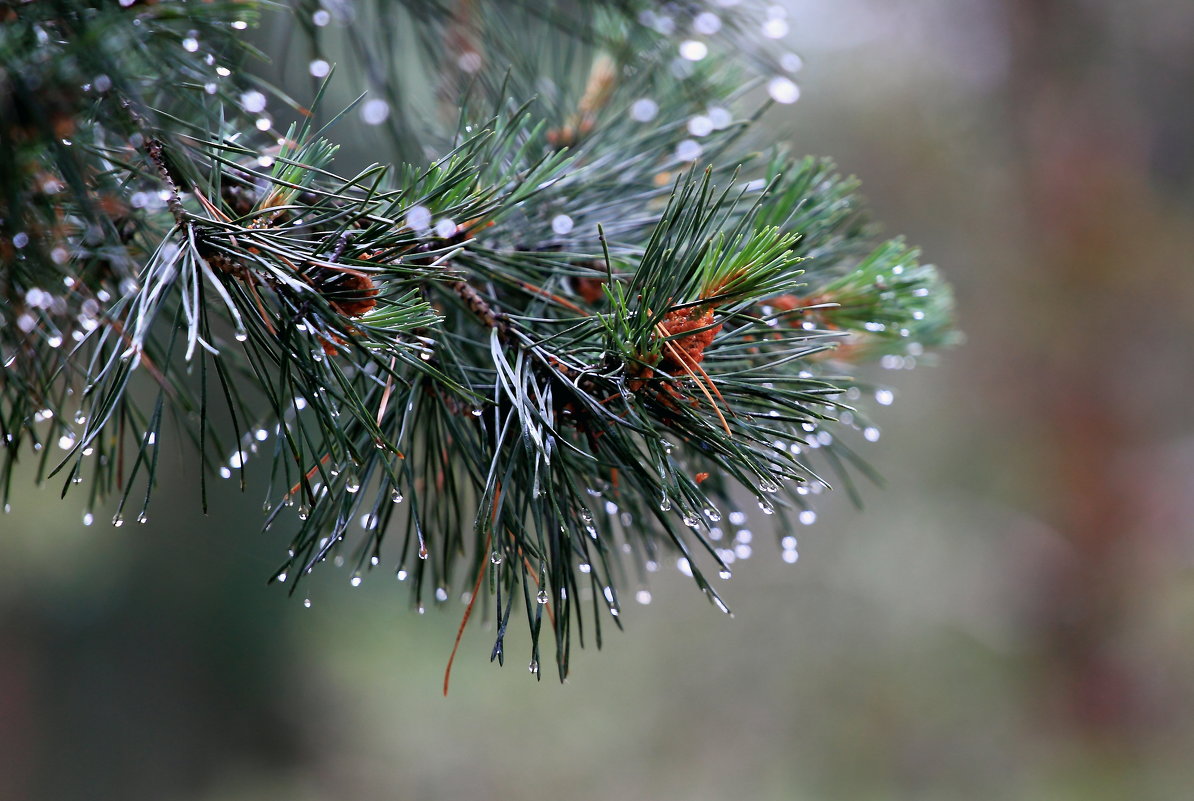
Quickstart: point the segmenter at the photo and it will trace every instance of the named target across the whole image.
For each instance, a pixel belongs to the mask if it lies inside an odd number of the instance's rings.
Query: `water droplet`
[[[283,583],[287,580],[288,575],[286,572],[282,572],[277,575],[277,581]]]
[[[447,601],[448,597],[448,593],[446,589],[442,587],[436,588],[435,594],[436,600],[442,603]]]
[[[774,514],[774,509],[773,505],[769,502],[765,500],[760,500],[758,504],[761,511],[765,514],[770,515]]]
[[[312,14],[312,20],[315,25],[319,27],[327,26],[331,20],[331,13],[325,9],[319,9]]]
[[[419,549],[418,554],[419,559],[424,560],[428,559],[429,553],[427,549],[424,545],[421,545]]]
[[[390,109],[389,105],[384,99],[376,98],[368,101],[362,106],[360,114],[362,120],[365,124],[372,125],[379,125],[389,117]]]
[[[687,130],[692,136],[700,138],[709,135],[714,129],[714,125],[712,120],[708,115],[700,114],[690,118],[687,123]]]
[[[248,337],[247,331],[242,328],[235,331],[234,338],[239,342],[243,342],[247,341]]]
[[[578,565],[578,569],[581,573],[585,574],[589,574],[592,568],[590,564],[586,562],[587,563],[581,563]]]
[[[310,608],[312,603],[310,598],[305,598],[303,601],[303,606],[306,608]]]
[[[348,472],[346,475],[344,489],[349,493],[356,493],[360,488],[360,484],[359,480],[354,472]]]
[[[490,561],[494,566],[499,565],[503,562],[504,556],[499,550],[493,550],[490,556]]]
[[[396,488],[391,491],[391,499],[393,503],[398,504],[403,502],[404,498],[403,493],[398,489]]]
[[[646,605],[650,603],[652,599],[652,595],[649,590],[641,589],[636,592],[635,599],[639,604]]]
[[[257,113],[263,111],[267,104],[267,98],[259,91],[253,90],[243,93],[240,97],[240,103],[243,109],[249,113]]]
[[[593,518],[592,514],[588,508],[582,507],[578,513],[581,521],[587,525],[593,523]]]
[[[693,575],[691,564],[687,558],[682,557],[677,560],[677,569],[683,574],[690,577]]]
[[[790,104],[794,103],[799,99],[800,93],[799,87],[792,81],[788,78],[783,76],[776,76],[769,81],[768,86],[768,92],[772,99],[781,104]]]
[[[880,389],[875,392],[875,400],[881,405],[891,405],[894,400],[894,393],[888,389]]]
[[[124,522],[123,518],[121,514],[117,513],[112,519],[112,525],[115,527],[121,527]]]
[[[704,509],[704,514],[710,521],[715,522],[720,521],[722,517],[720,511],[712,507]]]
[[[430,229],[432,216],[430,211],[425,207],[416,205],[410,208],[405,215],[405,222],[408,227],[418,233],[423,233]]]
[[[562,236],[568,234],[573,230],[574,224],[573,218],[566,214],[559,214],[551,219],[551,226],[554,233]]]
[[[659,568],[658,562],[654,560],[647,560],[644,565],[646,570],[649,572],[657,572]]]
[[[144,513],[140,513],[135,520],[139,524],[146,524],[148,521],[147,515]]]
[[[870,442],[875,442],[879,440],[880,436],[880,430],[875,427],[868,427],[864,429],[863,434],[865,439]]]
[[[817,519],[817,513],[812,510],[802,510],[798,516],[800,523],[807,525],[813,524]]]
[[[372,566],[376,566],[379,564],[380,560],[378,556],[375,555],[371,557],[370,563]]]
[[[723,580],[729,580],[732,576],[732,572],[727,569],[721,569],[718,574],[719,578]]]
[[[685,139],[677,144],[675,150],[675,156],[677,160],[684,162],[693,162],[700,158],[703,151],[701,144],[695,140],[691,139]]]
[[[693,20],[692,26],[694,31],[703,35],[712,35],[716,33],[721,29],[722,21],[718,15],[712,12],[706,11],[698,14]]]
[[[362,582],[362,577],[358,575],[353,575],[350,580],[350,585],[353,587],[359,587]]]
[[[761,491],[771,494],[778,492],[780,488],[779,484],[771,477],[762,477],[759,482],[759,487]]]
[[[84,526],[90,526],[94,523],[94,518],[93,513],[87,512],[82,515],[82,522]]]
[[[325,59],[316,59],[309,62],[308,69],[310,75],[317,78],[322,78],[327,76],[330,71],[330,65]]]
[[[789,549],[782,552],[782,558],[785,563],[792,564],[796,563],[799,558],[799,554],[797,550],[793,549]]]
[[[435,223],[434,229],[437,236],[444,239],[450,238],[457,233],[458,227],[456,223],[449,219],[441,219]]]
[[[231,470],[225,466],[221,466],[219,469],[219,473],[222,478],[227,479],[231,477]]]
[[[672,507],[672,504],[669,497],[665,493],[661,498],[659,506],[660,510],[664,512],[670,511]]]
[[[311,508],[308,504],[304,503],[299,506],[297,514],[300,520],[307,520],[309,517],[311,512]]]
[[[200,46],[196,38],[188,37],[182,40],[182,46],[185,51],[192,53],[196,52]]]
[[[681,57],[689,61],[699,61],[705,58],[708,53],[708,47],[704,42],[697,40],[686,40],[679,45],[679,50]]]
[[[536,595],[536,599],[539,604],[546,604],[549,600],[549,596],[548,592],[544,589],[540,589]]]
[[[724,613],[727,614],[731,613],[729,609],[722,599],[716,596],[712,596],[713,603]]]
[[[694,512],[688,511],[683,514],[682,518],[685,525],[691,528],[696,528],[700,526],[702,521],[699,515]]]
[[[529,672],[533,674],[539,674],[539,665],[537,660],[532,659],[529,664]]]

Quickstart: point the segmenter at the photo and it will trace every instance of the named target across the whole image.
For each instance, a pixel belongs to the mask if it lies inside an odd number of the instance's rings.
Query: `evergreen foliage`
[[[877,436],[862,403],[876,390],[855,374],[865,360],[906,367],[952,337],[950,291],[902,240],[880,241],[857,201],[857,183],[823,159],[788,157],[757,124],[764,97],[793,102],[795,57],[760,44],[773,20],[761,8],[634,2],[527,4],[506,0],[314,3],[0,1],[0,361],[0,488],[7,506],[19,460],[34,459],[37,479],[84,485],[91,509],[114,497],[114,524],[146,519],[166,439],[188,438],[202,466],[201,497],[214,474],[265,490],[265,526],[294,515],[301,521],[273,579],[295,589],[326,559],[350,565],[353,582],[383,565],[408,583],[419,607],[465,593],[496,618],[495,660],[516,607],[530,624],[533,672],[545,647],[564,678],[573,641],[595,640],[660,562],[677,559],[711,601],[727,612],[709,575],[728,576],[735,553],[721,518],[741,523],[743,503],[780,519],[777,529],[794,561],[793,523],[814,520],[813,499],[866,469],[853,444]],[[291,14],[318,85],[306,106],[246,72],[245,30],[262,16]],[[382,143],[389,161],[339,173],[337,144],[356,127]],[[369,92],[335,113],[321,100],[335,59]]]

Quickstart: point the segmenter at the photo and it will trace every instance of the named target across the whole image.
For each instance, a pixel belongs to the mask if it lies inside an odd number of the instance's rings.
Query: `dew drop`
[[[499,550],[493,550],[490,556],[490,561],[494,566],[499,565],[503,562],[504,556]]]
[[[316,59],[309,62],[308,69],[310,75],[317,78],[322,78],[327,76],[330,71],[330,65],[325,59]]]
[[[435,594],[436,600],[442,603],[448,601],[448,593],[446,589],[442,587],[436,588]]]
[[[87,512],[82,515],[82,522],[84,526],[90,526],[94,523],[94,518],[93,513]]]
[[[124,522],[123,518],[121,514],[117,513],[112,519],[112,525],[115,527],[121,527]]]
[[[817,519],[817,515],[815,511],[811,510],[802,510],[798,516],[800,523],[804,525],[812,525]]]
[[[362,120],[365,124],[372,125],[379,125],[387,119],[390,113],[390,108],[388,103],[384,99],[376,98],[368,101],[362,106],[360,114]]]
[[[532,659],[529,664],[529,672],[533,674],[539,674],[539,665],[537,661]]]
[[[783,76],[776,76],[769,81],[768,86],[768,92],[772,99],[781,104],[790,104],[794,103],[799,99],[800,93],[799,87],[792,81],[788,78]]]
[[[703,510],[705,515],[711,522],[717,522],[721,520],[722,516],[719,510],[713,507],[709,507]]]
[[[548,592],[544,589],[540,589],[536,595],[536,599],[539,604],[546,604],[549,600],[549,596]]]
[[[774,514],[774,509],[773,505],[769,502],[765,500],[760,500],[758,505],[761,511],[765,514],[770,515]]]
[[[359,587],[362,582],[361,576],[357,575],[353,575],[350,580],[350,585],[353,587]]]
[[[782,558],[785,563],[792,564],[796,563],[799,558],[799,554],[797,550],[793,549],[783,550]]]
[[[638,603],[644,605],[650,604],[653,595],[646,589],[636,591],[635,598]]]
[[[391,491],[391,501],[396,504],[402,503],[404,499],[402,492],[396,488]]]
[[[880,430],[875,427],[868,427],[864,429],[863,434],[865,439],[870,442],[875,442],[879,440],[880,436]]]
[[[694,512],[685,512],[682,517],[684,524],[692,528],[696,528],[700,526],[701,522],[700,516]]]
[[[146,524],[148,521],[147,515],[144,513],[140,513],[135,520],[139,524]]]
[[[303,605],[306,609],[311,607],[311,599],[306,597],[303,601]]]

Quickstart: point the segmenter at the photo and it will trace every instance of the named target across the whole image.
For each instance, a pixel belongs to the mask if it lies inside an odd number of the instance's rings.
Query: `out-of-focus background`
[[[476,626],[465,635],[448,700],[438,690],[462,606],[416,615],[395,583],[318,580],[311,609],[265,583],[286,533],[258,534],[260,500],[220,486],[212,516],[202,520],[185,469],[158,497],[148,526],[81,526],[81,498],[58,502],[56,489],[22,491],[0,530],[0,799],[433,799],[558,797],[574,799],[1183,799],[1194,797],[1194,214],[1194,3],[1178,0],[788,0],[789,44],[805,58],[801,101],[767,118],[801,152],[829,155],[861,178],[876,216],[920,245],[954,283],[967,342],[934,367],[882,374],[897,396],[870,457],[889,482],[859,512],[840,499],[800,534],[801,561],[789,566],[762,544],[724,590],[737,616],[724,618],[676,571],[657,574],[652,605],[625,610],[625,632],[578,656],[569,683],[535,682],[519,658],[502,670],[488,663],[491,634]]]

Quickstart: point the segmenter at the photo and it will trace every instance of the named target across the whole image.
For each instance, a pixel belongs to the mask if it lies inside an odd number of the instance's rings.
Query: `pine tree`
[[[870,474],[853,445],[878,437],[867,408],[892,396],[855,375],[863,362],[907,367],[952,338],[950,291],[901,239],[882,241],[857,200],[858,185],[825,159],[791,157],[757,121],[767,105],[796,101],[798,57],[772,46],[787,24],[772,11],[744,3],[522,3],[515,0],[293,0],[289,3],[3,0],[0,6],[0,419],[4,450],[0,481],[7,510],[19,461],[32,458],[37,479],[82,486],[91,510],[114,498],[114,525],[146,519],[165,440],[188,439],[200,464],[199,511],[215,474],[265,493],[264,525],[297,516],[297,530],[272,580],[296,589],[320,562],[349,563],[355,585],[373,568],[394,569],[419,606],[467,593],[462,631],[478,598],[497,622],[492,658],[503,661],[505,632],[517,606],[531,629],[530,669],[537,674],[547,624],[560,677],[567,676],[572,641],[599,640],[631,590],[648,601],[647,576],[665,557],[678,562],[716,606],[727,611],[707,573],[727,575],[733,555],[719,523],[744,521],[744,504],[774,517],[784,559],[796,560],[793,523],[814,520],[813,499],[833,483],[855,495],[854,473]],[[304,104],[248,70],[260,56],[242,37],[262,19],[294,25],[315,86]],[[336,143],[365,135],[379,146],[383,162],[338,172]],[[324,99],[334,63],[366,92],[346,107],[329,110]]]

